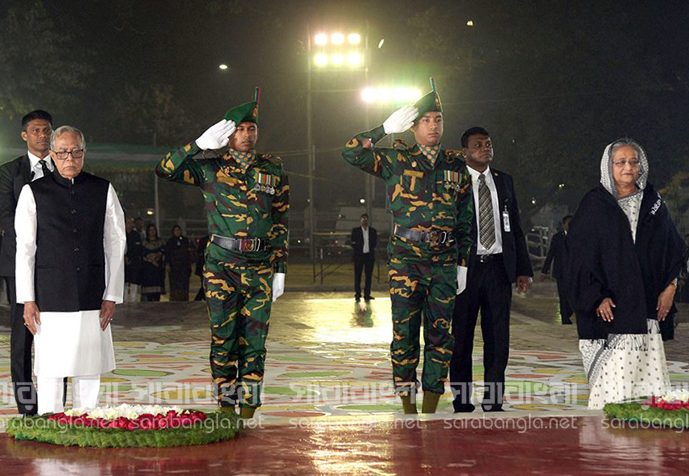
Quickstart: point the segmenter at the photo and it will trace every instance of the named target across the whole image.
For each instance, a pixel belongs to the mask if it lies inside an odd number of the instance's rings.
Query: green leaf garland
[[[208,413],[205,420],[196,424],[174,429],[148,430],[102,429],[75,425],[65,425],[48,419],[46,415],[9,419],[6,432],[18,440],[30,440],[66,446],[109,448],[124,447],[164,447],[202,445],[235,438],[239,430],[239,417],[231,412],[218,411]]]
[[[661,428],[684,429],[689,428],[689,410],[685,409],[675,410],[667,410],[640,403],[611,403],[605,405],[604,412],[607,418],[637,423],[636,427],[651,428]]]

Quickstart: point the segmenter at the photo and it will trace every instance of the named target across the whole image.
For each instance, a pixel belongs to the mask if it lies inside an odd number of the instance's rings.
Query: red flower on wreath
[[[208,416],[202,411],[184,410],[179,413],[173,410],[169,410],[166,415],[158,414],[154,415],[149,413],[139,415],[137,418],[132,419],[122,416],[116,418],[112,420],[107,420],[103,418],[90,418],[87,413],[76,417],[67,415],[63,412],[50,415],[47,419],[55,421],[60,425],[64,425],[92,427],[102,429],[110,428],[121,429],[129,431],[146,430],[158,430],[170,428],[191,427],[205,420]]]
[[[653,396],[646,404],[652,407],[672,411],[686,409],[684,410],[689,410],[689,402],[681,401],[677,400],[673,401],[667,401],[660,397]]]

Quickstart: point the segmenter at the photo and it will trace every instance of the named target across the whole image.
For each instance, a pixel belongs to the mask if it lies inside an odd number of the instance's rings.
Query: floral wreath
[[[235,413],[221,410],[207,413],[202,411],[152,405],[128,405],[124,404],[116,407],[105,407],[90,409],[74,409],[59,413],[10,419],[7,426],[7,433],[19,440],[31,440],[66,446],[95,447],[160,447],[201,445],[235,438],[239,430],[238,417]]]
[[[638,427],[649,428],[661,428],[684,429],[689,428],[689,390],[674,390],[662,396],[653,396],[645,402],[613,403],[604,405],[604,414],[609,418],[626,422],[639,424]]]

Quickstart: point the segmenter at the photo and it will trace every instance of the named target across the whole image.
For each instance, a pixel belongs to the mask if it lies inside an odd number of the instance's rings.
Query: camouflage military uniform
[[[268,249],[257,251],[232,251],[222,248],[211,241],[206,248],[206,260],[204,270],[204,282],[212,335],[210,362],[213,379],[220,403],[233,404],[238,400],[241,405],[260,407],[260,386],[264,375],[265,347],[272,301],[271,285],[274,272],[285,273],[288,239],[288,210],[289,185],[280,160],[266,155],[239,152],[231,150],[222,158],[192,159],[201,150],[194,144],[189,144],[169,154],[157,165],[156,172],[160,177],[176,182],[200,187],[204,196],[209,234],[235,238],[259,238],[270,245]]]
[[[457,286],[457,264],[466,262],[471,246],[470,232],[473,218],[470,179],[464,163],[457,153],[415,145],[408,149],[363,148],[363,142],[369,138],[375,145],[385,134],[382,126],[370,131],[359,134],[347,143],[342,157],[351,164],[385,181],[389,203],[395,225],[420,232],[429,232],[437,238],[429,242],[413,241],[393,234],[388,246],[390,295],[392,303],[393,337],[391,352],[394,384],[399,395],[407,395],[417,388],[416,371],[420,353],[419,334],[422,315],[424,316],[424,336],[425,344],[422,389],[443,394],[453,347],[453,339],[450,333],[451,318]],[[440,243],[446,235],[454,237],[454,241]]]

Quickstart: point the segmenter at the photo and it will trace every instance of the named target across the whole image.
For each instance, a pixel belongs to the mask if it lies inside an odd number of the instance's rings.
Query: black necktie
[[[41,166],[43,174],[44,177],[49,175],[51,172],[47,165],[47,163],[45,159],[42,159],[38,161]]]

